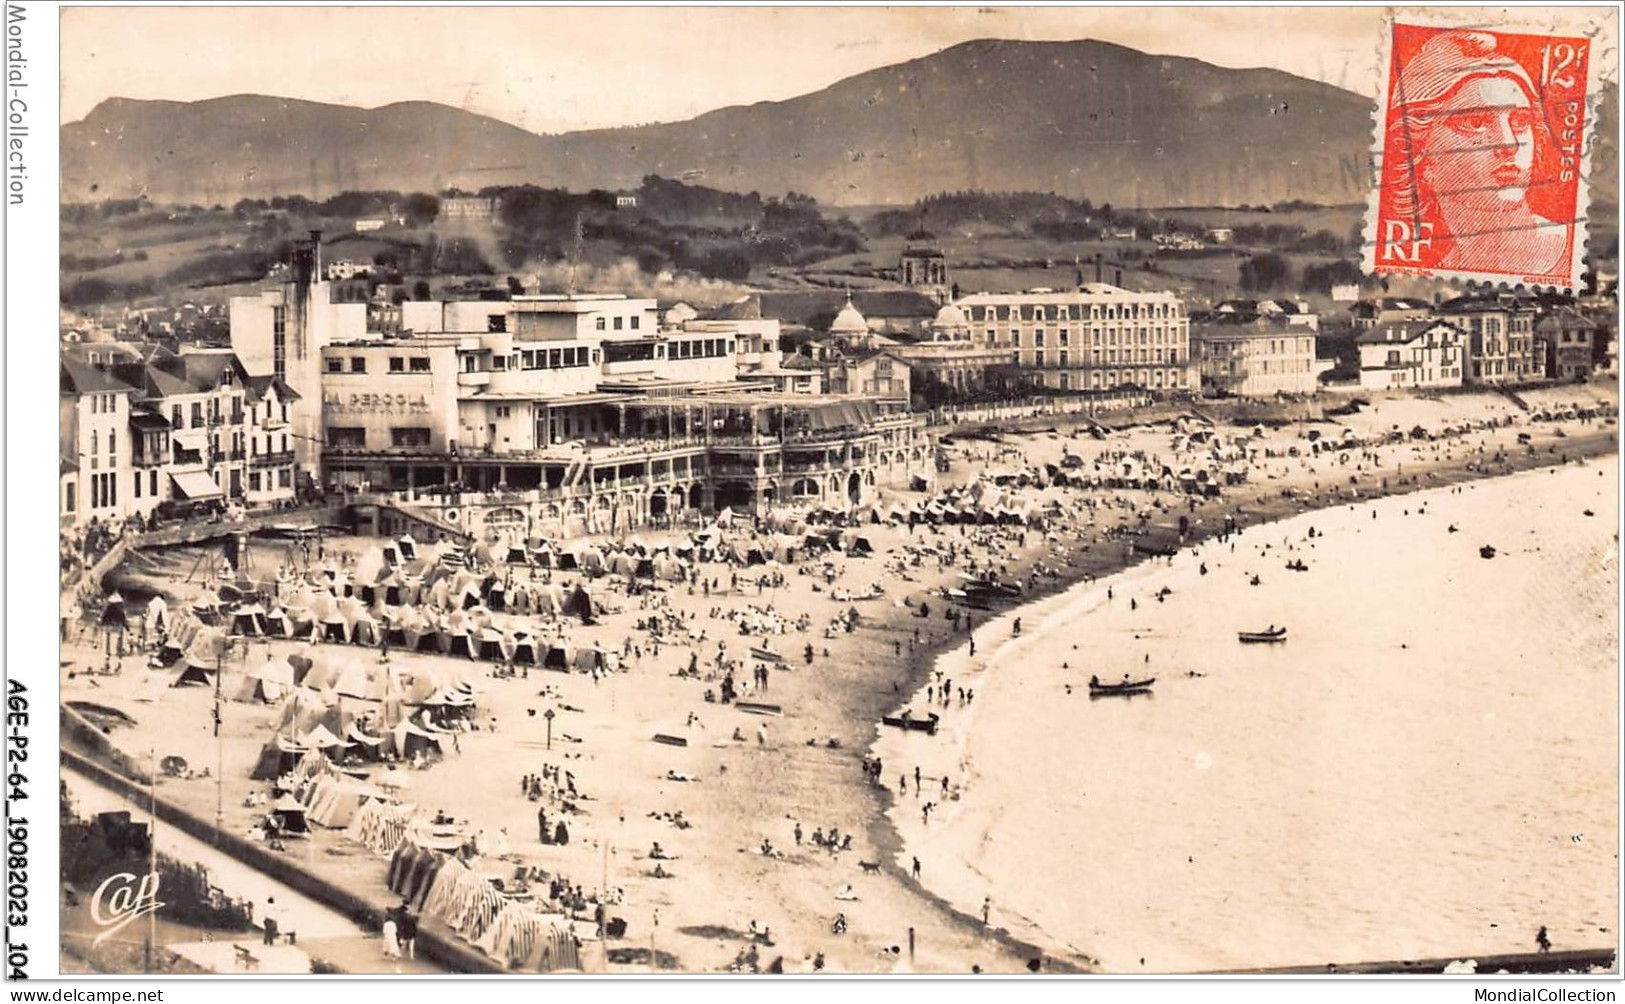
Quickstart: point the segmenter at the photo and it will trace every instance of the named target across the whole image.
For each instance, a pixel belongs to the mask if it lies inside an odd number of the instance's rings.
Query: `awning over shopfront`
[[[171,478],[179,494],[184,498],[197,501],[220,498],[224,495],[211,475],[200,471],[171,473]]]
[[[808,429],[819,430],[847,427],[858,427],[871,424],[879,412],[869,401],[846,401],[821,404],[800,410],[800,414],[792,417],[792,421],[799,419]]]
[[[172,433],[172,442],[180,449],[205,452],[209,449],[208,434],[206,430],[200,429],[192,430],[177,430]]]

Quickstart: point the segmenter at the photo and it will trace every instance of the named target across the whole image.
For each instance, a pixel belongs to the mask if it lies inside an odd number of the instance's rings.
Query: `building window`
[[[261,489],[261,477],[260,473],[256,471],[252,471],[249,475],[249,491],[258,493]]]
[[[350,359],[351,373],[362,374],[366,372],[366,358],[358,356]]]
[[[342,359],[335,357],[329,357],[326,361],[326,372],[332,374],[342,373]]]
[[[110,464],[116,464],[116,431],[109,430],[107,445]]]
[[[366,431],[364,427],[334,427],[330,426],[327,430],[327,442],[330,447],[362,449],[366,448]]]
[[[596,318],[595,319],[595,328],[599,331],[604,331],[606,328],[606,319],[601,316]]]
[[[630,318],[629,325],[631,330],[639,330],[640,326],[640,319],[637,315]]]
[[[105,475],[107,480],[105,486],[107,493],[106,504],[112,506],[117,504],[117,485],[115,476],[111,473]]]
[[[409,368],[411,372],[418,373],[425,373],[430,371],[430,360],[426,357],[411,357],[409,361]]]
[[[390,431],[392,446],[399,448],[425,448],[429,446],[430,440],[430,430],[425,427],[392,427]]]
[[[140,472],[135,472],[133,478],[133,497],[139,499],[142,494],[142,480]]]
[[[1045,345],[1046,332],[1042,329],[1037,329],[1034,334],[1034,345],[1041,347]]]
[[[405,361],[403,357],[389,357],[389,373],[400,373],[405,372]]]
[[[273,356],[273,371],[275,376],[279,378],[286,378],[286,306],[274,306],[272,310]]]
[[[613,330],[619,331],[623,329],[623,319],[620,315],[613,318]]]
[[[190,423],[192,428],[200,428],[204,426],[203,409],[201,402],[192,402],[191,409]]]
[[[507,316],[503,314],[495,314],[487,316],[487,329],[489,333],[505,333],[507,330]]]
[[[70,481],[66,486],[65,503],[65,511],[69,513],[74,513],[76,506],[76,485]]]
[[[285,488],[291,487],[291,474],[288,469],[284,468],[278,471],[278,483],[280,487]]]
[[[158,470],[151,470],[149,473],[149,496],[156,498],[158,495]]]

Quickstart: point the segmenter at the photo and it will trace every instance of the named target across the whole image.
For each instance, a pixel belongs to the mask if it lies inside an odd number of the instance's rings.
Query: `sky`
[[[873,68],[914,59],[970,39],[1105,40],[1153,53],[1193,57],[1226,67],[1272,67],[1373,96],[1377,95],[1377,51],[1385,9],[1380,7],[1305,8],[761,7],[442,8],[364,5],[345,7],[124,7],[62,9],[62,122],[77,121],[107,97],[183,100],[252,93],[370,107],[406,100],[428,100],[459,107],[542,133],[685,119],[727,105],[793,98]]]
[[[680,120],[727,105],[791,98],[874,68],[920,57],[966,40],[989,37],[1056,40],[1095,38],[1157,53],[1190,56],[1231,67],[1271,66],[1345,87],[1369,90],[1382,9],[1301,10],[980,8],[673,8],[433,9],[377,6],[342,8],[67,8],[62,15],[62,121],[77,121],[107,97],[189,100],[249,92],[370,107],[403,100],[429,100],[471,110],[538,132]]]

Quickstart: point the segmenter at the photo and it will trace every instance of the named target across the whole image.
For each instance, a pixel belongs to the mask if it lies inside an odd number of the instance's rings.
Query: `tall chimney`
[[[1095,282],[1098,284],[1103,282],[1103,266],[1102,255],[1098,253],[1095,256]]]
[[[312,247],[314,275],[316,281],[321,281],[322,273],[320,251],[322,231],[318,229],[311,229],[309,234]]]

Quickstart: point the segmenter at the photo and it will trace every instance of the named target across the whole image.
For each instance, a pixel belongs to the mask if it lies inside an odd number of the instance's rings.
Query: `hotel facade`
[[[1194,391],[1199,388],[1190,350],[1189,321],[1180,298],[1168,292],[1136,292],[1095,282],[1070,291],[1038,289],[1020,293],[976,293],[954,302],[964,315],[974,343],[990,349],[1015,350],[1014,365],[1036,384],[1061,391],[1105,391],[1134,386],[1156,391]]]

